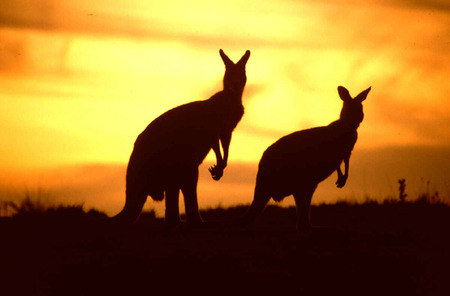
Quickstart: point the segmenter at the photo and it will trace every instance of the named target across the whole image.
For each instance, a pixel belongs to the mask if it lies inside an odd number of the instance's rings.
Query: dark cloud
[[[341,19],[334,19],[344,7],[337,2],[333,5],[327,5],[330,18],[325,20],[326,29],[313,28],[320,31],[315,38],[304,39],[300,33],[298,37],[288,39],[278,38],[274,40],[262,37],[255,32],[246,31],[245,27],[238,31],[234,30],[232,23],[228,25],[231,33],[227,34],[211,32],[206,32],[200,28],[196,30],[186,31],[179,27],[184,20],[171,20],[169,15],[165,22],[150,13],[143,17],[136,8],[118,7],[114,10],[106,6],[111,4],[105,1],[105,7],[98,5],[92,5],[88,2],[69,0],[64,1],[50,0],[5,0],[0,2],[0,27],[32,29],[96,35],[115,35],[130,36],[134,38],[149,38],[159,40],[177,40],[184,41],[196,46],[217,48],[217,44],[248,47],[270,46],[278,48],[301,47],[320,47],[331,42],[342,42],[349,34],[342,34],[342,30],[348,27],[359,36],[367,35],[367,30],[380,30],[380,23],[376,26],[358,26],[365,19],[360,19],[360,14],[352,15],[342,20],[346,25],[335,23]],[[450,5],[446,0],[422,1],[415,1],[397,0],[394,4],[386,3],[386,5],[396,5],[407,8],[436,9],[442,11],[450,11]],[[269,25],[265,22],[264,14],[257,21],[261,23],[262,28]],[[285,15],[294,19],[302,16],[292,15]],[[187,23],[192,16],[188,16],[185,20]],[[296,3],[290,3],[294,9]],[[327,38],[319,38],[324,34]],[[246,23],[239,21],[241,26]],[[390,27],[385,33],[391,32]],[[353,40],[349,39],[345,41],[351,42]],[[134,2],[129,7],[133,7]]]
[[[55,31],[79,34],[113,36],[130,36],[134,38],[145,38],[161,40],[176,40],[188,42],[196,46],[217,48],[217,44],[248,47],[263,46],[274,46],[281,47],[301,45],[299,40],[281,40],[273,41],[262,38],[244,30],[239,31],[234,34],[227,34],[207,33],[201,29],[188,32],[179,27],[183,20],[171,20],[169,15],[166,23],[150,16],[142,17],[135,11],[117,8],[116,10],[89,6],[86,2],[46,0],[5,0],[0,2],[0,27],[24,29],[34,29],[46,31]]]
[[[88,7],[81,4],[77,5],[71,1],[55,1],[51,0],[43,1],[34,0],[30,1],[22,0],[6,0],[1,2],[0,7],[0,27],[46,30],[63,31],[81,33],[104,34],[108,33],[113,34],[137,35],[148,34],[151,30],[132,17],[125,14],[116,15],[99,11],[91,12]]]
[[[45,30],[54,29],[57,25],[54,17],[58,15],[58,11],[56,10],[55,1],[41,1],[11,0],[6,0],[1,2],[0,7],[0,26],[5,27],[22,28],[45,29]]]
[[[27,47],[25,41],[21,40],[17,38],[11,39],[4,36],[0,36],[0,72],[8,72],[17,70],[22,69],[26,66],[27,62]]]
[[[381,116],[381,122],[390,123],[400,127],[406,132],[412,133],[421,139],[421,143],[432,145],[450,145],[450,131],[448,128],[450,125],[450,119],[448,115],[448,110],[445,108],[434,106],[432,100],[425,98],[414,98],[414,102],[420,101],[422,104],[412,103],[399,99],[394,96],[387,95],[377,98],[378,102],[374,107],[379,109],[375,112]]]
[[[450,2],[447,0],[393,0],[395,1],[390,1],[387,3],[395,4],[399,5],[399,6],[408,8],[425,9],[435,10],[439,11],[450,12]]]

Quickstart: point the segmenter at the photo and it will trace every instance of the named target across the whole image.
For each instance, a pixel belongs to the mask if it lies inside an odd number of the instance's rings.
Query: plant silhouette
[[[242,104],[242,96],[246,80],[245,67],[250,55],[249,49],[236,64],[221,49],[219,53],[225,65],[225,72],[223,80],[223,90],[215,94],[207,100],[191,102],[174,108],[166,112],[151,122],[147,127],[137,138],[128,164],[126,178],[126,199],[124,208],[114,219],[127,223],[135,221],[140,214],[148,195],[159,202],[165,198],[166,205],[165,214],[165,221],[167,225],[172,226],[180,224],[179,209],[179,192],[182,191],[184,197],[187,222],[195,224],[202,222],[198,208],[197,195],[198,167],[212,148],[216,157],[216,164],[209,168],[213,179],[218,180],[222,177],[223,171],[227,165],[229,147],[233,130],[241,119],[244,113],[244,108]],[[220,142],[223,150],[223,158],[220,149]]]
[[[263,210],[271,197],[276,201],[280,201],[290,195],[294,195],[297,211],[297,228],[301,234],[307,235],[312,227],[309,219],[311,198],[318,184],[334,172],[337,171],[338,178],[336,184],[338,188],[342,188],[346,183],[348,176],[350,155],[357,139],[357,129],[364,118],[362,103],[366,98],[371,88],[366,89],[353,99],[346,88],[339,86],[338,93],[343,102],[340,118],[327,126],[319,127],[298,131],[283,137],[267,148],[260,161],[257,175],[253,201],[247,213],[241,222],[245,224],[255,219]],[[343,161],[345,165],[345,170],[342,174],[340,166]]]

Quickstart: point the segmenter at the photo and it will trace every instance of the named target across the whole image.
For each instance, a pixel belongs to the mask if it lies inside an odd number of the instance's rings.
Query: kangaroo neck
[[[222,94],[221,95],[221,97],[226,98],[226,101],[230,103],[242,105],[242,97],[243,91],[237,91],[229,89],[225,89],[218,93]]]
[[[349,121],[341,119],[338,119],[338,120],[331,123],[330,126],[334,126],[337,127],[343,131],[348,132],[352,132],[352,131],[356,132],[358,127],[359,127],[360,123],[349,122]]]
[[[239,97],[241,98],[243,93],[243,89],[236,90],[236,89],[229,88],[225,88],[221,91],[224,93],[230,96],[234,96]]]

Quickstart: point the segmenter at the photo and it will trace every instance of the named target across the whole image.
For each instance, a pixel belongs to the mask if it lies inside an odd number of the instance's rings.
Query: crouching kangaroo
[[[216,157],[216,164],[209,168],[213,179],[218,180],[222,177],[223,171],[227,165],[229,148],[232,133],[244,114],[244,108],[242,104],[242,96],[246,80],[245,67],[250,55],[248,49],[236,64],[230,60],[224,52],[220,49],[220,55],[225,65],[225,72],[223,80],[223,90],[215,94],[207,100],[191,102],[172,109],[153,120],[137,138],[128,164],[126,176],[126,199],[124,209],[114,218],[118,221],[128,223],[135,221],[140,214],[148,195],[159,202],[165,198],[166,207],[165,212],[165,223],[172,226],[180,223],[178,202],[180,189],[184,197],[187,223],[202,223],[198,208],[197,195],[198,167],[212,148]],[[223,158],[220,149],[220,142],[223,150]]]
[[[340,118],[327,126],[319,127],[298,131],[283,137],[266,149],[260,161],[257,175],[253,201],[247,213],[242,222],[247,223],[253,220],[262,212],[268,201],[272,198],[276,201],[281,201],[285,196],[294,195],[297,211],[297,228],[301,234],[307,235],[310,231],[311,227],[309,218],[311,198],[318,184],[336,171],[338,178],[336,184],[338,188],[342,188],[346,183],[348,176],[350,156],[357,139],[357,130],[364,117],[362,103],[366,98],[371,88],[362,92],[353,99],[346,88],[339,86],[338,93],[343,102]],[[342,173],[340,166],[343,160],[346,170]]]

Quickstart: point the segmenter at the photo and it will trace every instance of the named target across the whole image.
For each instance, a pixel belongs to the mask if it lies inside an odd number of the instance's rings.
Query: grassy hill
[[[173,295],[190,291],[211,295],[277,295],[294,292],[298,295],[449,295],[450,261],[450,243],[448,228],[450,224],[450,207],[441,203],[431,203],[424,200],[415,202],[399,202],[352,204],[343,202],[335,204],[314,206],[312,210],[312,222],[316,226],[309,238],[301,238],[295,231],[295,209],[269,206],[254,224],[245,228],[228,228],[227,223],[244,214],[246,207],[220,208],[203,211],[202,216],[208,223],[200,229],[165,230],[162,219],[155,217],[154,213],[144,213],[136,224],[128,227],[113,226],[104,215],[96,211],[84,212],[82,207],[63,207],[20,212],[13,217],[0,219],[0,294],[5,295],[131,295],[139,294],[158,295]]]

